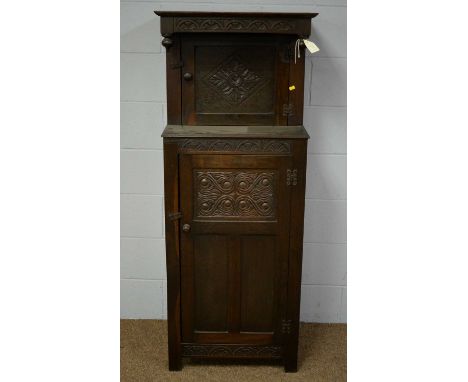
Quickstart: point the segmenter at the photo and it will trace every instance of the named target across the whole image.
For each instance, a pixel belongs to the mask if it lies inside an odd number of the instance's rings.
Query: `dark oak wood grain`
[[[296,126],[201,126],[179,125],[167,125],[162,134],[163,138],[224,138],[222,142],[231,144],[233,141],[224,139],[225,138],[245,138],[254,143],[262,142],[255,139],[278,138],[289,139],[308,139],[309,135],[302,125]],[[269,143],[274,143],[281,145],[285,140],[280,140],[272,141],[270,139]],[[196,142],[207,142],[207,140],[199,140]],[[238,140],[234,142],[243,143]]]
[[[181,370],[183,357],[212,358],[282,358],[286,372],[297,371],[297,358],[307,144],[309,136],[302,125],[303,108],[304,54],[294,64],[293,51],[295,41],[310,34],[310,20],[317,14],[290,14],[178,12],[157,12],[161,17],[162,44],[166,48],[167,76],[167,125],[163,133],[164,141],[165,212],[169,349],[169,370]]]
[[[174,36],[170,38],[170,45],[164,44],[164,38],[163,44],[166,48],[167,53],[166,56],[166,77],[167,99],[167,120],[168,124],[181,124],[181,113],[182,107],[181,86],[180,87],[181,80],[181,40],[180,36]]]
[[[304,82],[305,56],[305,52],[304,48],[300,48],[301,52],[300,57],[296,57],[296,60],[292,59],[289,66],[289,83],[288,88],[294,86],[294,89],[289,91],[289,101],[291,113],[287,116],[287,125],[301,125],[303,122],[304,94]],[[294,52],[294,42],[291,42],[289,47],[290,51]]]
[[[285,369],[288,373],[297,371],[297,359],[299,327],[300,302],[301,290],[302,262],[304,222],[305,196],[307,152],[307,141],[297,142],[293,156],[293,165],[297,172],[297,185],[292,188],[291,203],[291,222],[296,222],[294,229],[290,231],[289,240],[289,257],[288,294],[286,319],[288,327],[285,343]]]
[[[164,143],[164,169],[165,215],[166,258],[167,276],[167,301],[169,365],[170,370],[181,370],[181,334],[180,311],[181,307],[180,288],[180,253],[179,230],[179,224],[178,220],[171,217],[173,213],[179,211],[179,180],[177,154],[178,149],[177,144],[171,143]]]

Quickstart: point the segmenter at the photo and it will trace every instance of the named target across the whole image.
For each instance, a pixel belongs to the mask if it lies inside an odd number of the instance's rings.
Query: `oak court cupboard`
[[[165,224],[168,304],[169,370],[181,370],[183,357],[214,358],[273,358],[281,360],[287,373],[297,371],[297,361],[304,211],[306,156],[308,135],[303,126],[304,60],[305,52],[301,39],[309,37],[312,19],[318,14],[258,13],[156,12],[161,18],[162,45],[166,48],[167,124],[163,134],[164,158]]]

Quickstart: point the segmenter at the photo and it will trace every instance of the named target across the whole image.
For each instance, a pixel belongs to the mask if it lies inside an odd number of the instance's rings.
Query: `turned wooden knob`
[[[161,43],[166,49],[170,48],[173,44],[173,40],[171,38],[165,37],[161,42]]]
[[[192,73],[186,72],[183,76],[186,81],[188,81],[192,80],[193,76]]]

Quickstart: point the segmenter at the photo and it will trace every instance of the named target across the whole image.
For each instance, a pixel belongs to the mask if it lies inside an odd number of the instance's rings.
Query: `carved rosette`
[[[277,18],[273,19],[267,19],[247,18],[237,19],[226,17],[206,18],[176,17],[174,24],[174,32],[231,32],[254,33],[270,33],[268,32],[283,33],[290,32],[294,30],[296,26],[294,21]]]
[[[242,139],[196,139],[186,139],[182,141],[179,141],[181,151],[221,151],[237,152],[260,153],[291,153],[291,148],[290,143],[288,142],[277,140],[253,139],[242,140]]]
[[[273,218],[275,215],[275,205],[276,203],[274,195],[275,173],[271,172],[239,171],[195,171],[197,198],[195,212],[196,217],[236,217],[240,216],[249,217],[256,217]]]
[[[282,355],[282,349],[278,346],[256,346],[234,345],[190,345],[186,344],[182,346],[182,355],[188,357],[247,357],[251,358],[255,357],[262,358],[280,358]]]

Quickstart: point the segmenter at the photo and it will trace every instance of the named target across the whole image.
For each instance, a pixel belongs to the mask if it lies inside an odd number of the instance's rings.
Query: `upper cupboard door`
[[[283,116],[283,105],[288,103],[288,75],[289,71],[288,54],[288,38],[279,36],[273,37],[261,37],[248,35],[240,36],[217,35],[212,37],[204,36],[202,38],[194,36],[184,37],[182,44],[182,124],[195,125],[287,125],[287,116]]]

